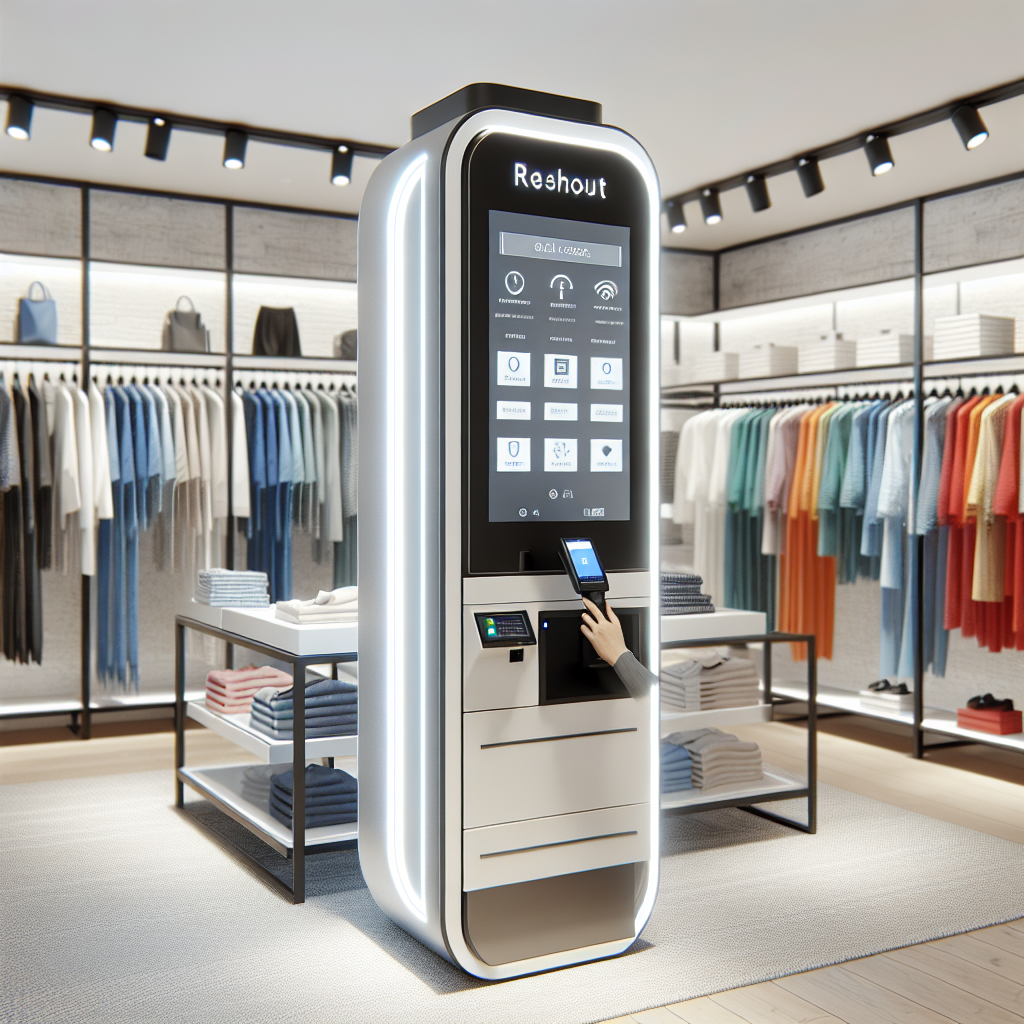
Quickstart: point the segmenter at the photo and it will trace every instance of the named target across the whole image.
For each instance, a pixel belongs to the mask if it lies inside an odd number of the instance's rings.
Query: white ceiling
[[[650,151],[666,196],[785,157],[1024,75],[1024,2],[1013,0],[636,0],[436,0],[428,4],[406,0],[295,0],[287,5],[266,0],[89,0],[0,0],[0,80],[5,84],[229,121],[398,146],[409,139],[409,114],[471,81],[495,81],[601,101],[607,122],[628,129]],[[177,133],[165,165],[143,158],[144,127],[121,124],[114,154],[98,154],[87,146],[87,117],[37,110],[29,144],[0,136],[0,167],[14,171],[353,212],[374,162],[357,160],[353,186],[338,189],[327,184],[329,156],[251,144],[245,170],[233,173],[220,167],[221,143],[215,138]],[[948,123],[892,140],[896,170],[873,180],[860,153],[823,163],[826,192],[807,201],[792,174],[770,181],[773,209],[753,216],[741,191],[723,196],[725,222],[711,229],[700,223],[696,207],[686,209],[692,229],[665,242],[714,249],[1024,168],[1024,100],[1015,100],[983,111],[993,137],[969,155]]]

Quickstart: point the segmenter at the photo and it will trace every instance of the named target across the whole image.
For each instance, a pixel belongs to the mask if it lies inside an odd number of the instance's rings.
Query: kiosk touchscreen
[[[658,656],[658,183],[648,156],[629,134],[602,124],[598,104],[501,86],[476,84],[413,116],[413,141],[383,160],[369,182],[359,216],[360,594],[359,853],[364,876],[377,903],[401,926],[450,961],[480,978],[506,978],[623,953],[636,940],[652,911],[658,880],[658,691],[634,699],[581,633],[582,593],[614,607],[630,650],[646,665]]]

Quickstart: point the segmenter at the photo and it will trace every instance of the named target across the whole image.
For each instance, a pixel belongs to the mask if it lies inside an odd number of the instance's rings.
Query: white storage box
[[[825,372],[855,368],[857,364],[857,350],[856,341],[844,340],[841,333],[832,331],[821,336],[819,341],[801,346],[799,350],[798,367],[801,374],[806,373]]]
[[[798,349],[794,347],[767,344],[755,346],[739,353],[739,378],[747,378],[781,376],[798,373]]]
[[[914,338],[912,334],[899,334],[884,332],[877,337],[856,340],[856,367],[866,367],[909,363],[913,361]]]
[[[945,360],[1010,355],[1014,353],[1015,320],[1011,317],[1000,317],[981,314],[964,314],[964,315],[936,318],[934,340],[935,360]]]
[[[693,380],[700,382],[708,381],[712,382],[737,379],[739,375],[739,354],[719,351],[705,354],[695,357],[693,367]]]

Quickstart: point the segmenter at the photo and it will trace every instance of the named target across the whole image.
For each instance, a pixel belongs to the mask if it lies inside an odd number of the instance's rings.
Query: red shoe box
[[[999,735],[1015,734],[1024,731],[1022,724],[1022,713],[1019,709],[1014,711],[978,710],[966,708],[959,708],[957,712],[958,716],[958,725],[963,728]]]

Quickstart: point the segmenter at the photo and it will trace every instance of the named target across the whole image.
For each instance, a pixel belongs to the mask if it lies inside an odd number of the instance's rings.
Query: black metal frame
[[[847,386],[888,384],[913,381],[915,406],[914,441],[912,470],[915,492],[919,488],[924,439],[924,386],[927,379],[1013,374],[1024,371],[995,365],[999,362],[1022,358],[1018,355],[924,362],[923,311],[925,273],[924,212],[925,202],[1024,178],[1024,172],[1017,172],[1000,177],[955,188],[904,202],[707,253],[713,260],[713,308],[701,317],[721,312],[719,307],[720,255],[727,252],[821,229],[834,225],[867,218],[895,209],[912,208],[914,215],[914,270],[913,274],[914,356],[912,363],[893,366],[836,371],[689,384],[661,389],[663,407],[678,407],[688,400],[696,400],[704,408],[717,407],[730,398],[760,392],[814,390]],[[925,744],[924,711],[924,538],[916,535],[910,554],[917,582],[916,591],[914,663],[914,710],[912,727],[912,756],[921,759],[927,750],[979,742],[1008,749],[980,732],[976,738],[959,737]],[[714,320],[714,350],[719,349],[719,322]],[[804,297],[799,294],[770,301]],[[967,264],[944,271],[980,264]],[[902,368],[903,376],[894,374]],[[723,393],[723,383],[730,389]]]
[[[675,808],[662,809],[664,814],[683,815],[729,807],[735,807],[806,833],[815,834],[817,826],[817,671],[816,637],[812,634],[774,632],[711,639],[667,641],[661,644],[662,651],[680,648],[726,646],[753,643],[763,643],[763,663],[764,705],[773,707],[777,704],[791,703],[791,699],[775,697],[772,692],[772,656],[774,643],[807,643],[807,681],[808,685],[807,718],[807,784],[802,789],[763,793],[752,796],[724,797],[720,800]],[[807,823],[768,811],[755,805],[790,799],[807,799]]]
[[[310,854],[330,852],[355,846],[355,839],[309,846],[305,842],[305,686],[307,669],[314,664],[337,664],[357,661],[357,654],[353,652],[299,656],[287,651],[182,615],[175,615],[175,807],[184,809],[184,786],[188,785],[224,813],[292,862],[292,882],[289,886],[243,850],[231,844],[232,851],[277,891],[299,904],[305,901],[305,857]],[[185,629],[197,631],[228,643],[230,652],[236,646],[291,664],[294,684],[300,685],[301,699],[293,699],[293,794],[292,847],[283,845],[250,820],[198,785],[184,773],[186,708],[185,695],[186,657]]]
[[[225,377],[225,393],[229,395],[234,385],[235,371],[233,344],[234,209],[240,207],[279,212],[304,213],[340,220],[356,220],[353,214],[193,195],[169,191],[93,183],[73,179],[0,171],[0,178],[72,187],[79,190],[81,197],[81,244],[78,258],[81,263],[81,345],[54,347],[45,358],[81,364],[83,382],[90,380],[93,364],[90,353],[108,350],[93,349],[90,333],[90,286],[91,248],[90,195],[93,190],[202,202],[225,207],[225,299],[226,305],[225,352],[209,354],[222,360],[214,368]],[[70,731],[81,739],[90,739],[93,714],[126,711],[154,710],[173,707],[173,701],[158,701],[120,706],[97,706],[92,699],[91,633],[92,621],[92,585],[90,577],[82,576],[80,605],[80,706],[72,709],[61,708],[0,712],[0,719],[35,718],[71,716]],[[235,553],[235,520],[229,514],[227,525],[226,562],[233,566]],[[184,354],[179,359],[161,359],[159,364],[195,365],[202,357]],[[138,350],[117,350],[121,362],[131,364]],[[233,406],[229,400],[226,404],[227,430],[231,437]],[[269,359],[267,368],[287,369],[280,360]],[[318,358],[307,356],[310,371],[317,372]],[[231,499],[230,446],[228,456],[229,512]],[[14,351],[10,357],[34,360],[36,356],[20,356]],[[43,95],[14,89],[30,98]],[[51,97],[55,102],[44,105],[59,106],[60,97]],[[372,147],[366,147],[365,154],[371,155]],[[186,124],[172,118],[182,128]],[[38,256],[37,252],[20,255]]]

